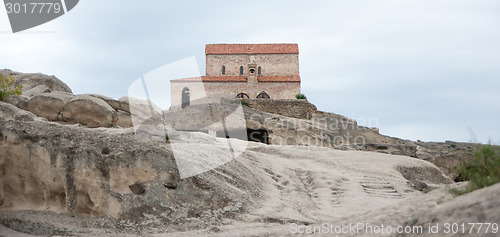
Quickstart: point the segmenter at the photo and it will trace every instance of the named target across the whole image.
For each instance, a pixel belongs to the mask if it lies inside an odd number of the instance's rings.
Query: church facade
[[[192,104],[206,103],[208,99],[216,102],[222,98],[294,99],[300,92],[299,53],[298,44],[208,44],[205,49],[206,57],[206,76],[171,80],[171,102],[173,108],[184,108]]]

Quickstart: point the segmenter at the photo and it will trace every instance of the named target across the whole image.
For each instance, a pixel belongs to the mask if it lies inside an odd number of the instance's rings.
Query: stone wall
[[[171,82],[171,102],[172,108],[180,106],[182,101],[182,92],[184,88],[189,88],[191,97],[191,104],[197,104],[206,103],[210,100],[217,103],[222,98],[233,99],[240,93],[245,93],[252,99],[256,98],[258,94],[264,91],[272,98],[289,99],[295,101],[295,96],[300,93],[300,82],[262,82],[254,84],[251,84],[243,82],[235,82],[231,83],[223,82]]]
[[[240,76],[240,66],[244,66],[243,75],[249,75],[249,71],[248,64],[256,64],[256,70],[260,65],[262,72],[261,70],[263,76],[276,76],[295,75],[299,75],[299,58],[298,54],[260,54],[250,55],[244,54],[246,55],[206,55],[206,76],[222,76],[222,66],[225,66],[225,75],[232,76]]]
[[[306,100],[290,99],[244,99],[245,102],[251,107],[257,110],[269,113],[282,115],[284,116],[308,120],[312,118],[318,111],[315,105],[310,103]],[[224,100],[224,99],[220,102],[225,103],[231,103],[238,102],[239,99]]]
[[[200,81],[180,82],[175,82],[171,81],[171,108],[180,108],[182,101],[182,93],[185,88],[189,89],[190,93],[190,101],[191,105],[196,104],[200,104],[209,103],[205,86],[206,83],[201,82],[201,77]]]

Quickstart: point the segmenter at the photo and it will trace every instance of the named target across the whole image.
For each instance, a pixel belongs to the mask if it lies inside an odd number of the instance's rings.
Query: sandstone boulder
[[[120,127],[125,128],[133,127],[132,119],[130,114],[126,112],[119,110],[117,112],[118,121],[116,122],[116,126]]]
[[[20,109],[27,110],[28,106],[28,102],[30,99],[30,98],[23,95],[18,96],[16,95],[14,96],[9,96],[5,98],[5,102],[13,105]]]
[[[51,121],[56,121],[60,120],[60,115],[63,111],[67,102],[71,100],[72,95],[64,93],[46,93],[37,95],[30,99],[28,103],[27,110],[31,112],[40,117],[43,117]]]
[[[123,102],[122,110],[129,112],[131,116],[134,126],[145,125],[152,125],[163,124],[164,119],[163,116],[163,112],[161,108],[155,105],[152,101],[148,100],[144,100],[131,97],[123,97],[118,100]]]
[[[62,113],[62,120],[66,122],[83,124],[89,127],[109,127],[114,125],[117,120],[117,115],[115,110],[109,105],[103,101],[94,97],[90,96],[83,95],[75,96],[66,104]]]
[[[9,73],[14,76],[17,84],[21,84],[23,87],[23,92],[34,88],[40,85],[44,85],[48,87],[51,92],[59,92],[68,93],[72,94],[72,91],[69,86],[56,77],[54,76],[50,76],[39,73]]]
[[[88,94],[88,95],[102,100],[108,104],[115,110],[122,110],[121,107],[121,102],[112,98],[106,96],[95,94]]]
[[[31,89],[23,91],[22,95],[32,98],[33,96],[44,93],[50,93],[51,91],[49,87],[45,85],[39,85]]]
[[[11,120],[16,121],[33,121],[35,117],[37,116],[32,113],[20,109],[11,104],[0,102],[0,121],[7,121]]]
[[[128,96],[124,96],[117,100],[121,103],[121,107],[120,109],[126,112],[130,113],[129,97]]]

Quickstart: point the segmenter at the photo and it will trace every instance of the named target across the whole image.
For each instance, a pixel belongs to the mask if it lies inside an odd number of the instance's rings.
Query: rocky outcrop
[[[64,93],[47,93],[37,94],[27,101],[26,110],[51,121],[55,121],[73,124],[81,124],[90,127],[109,127],[113,126],[128,127],[132,127],[132,122],[130,114],[122,110],[116,110],[103,100],[96,96],[82,95],[75,95]],[[22,101],[25,97],[10,96],[8,102],[9,102],[23,109]],[[113,101],[109,98],[108,103]]]
[[[43,117],[51,121],[61,121],[62,119],[61,115],[65,108],[67,102],[71,100],[72,96],[71,94],[61,93],[46,93],[40,94],[35,96],[28,101],[28,105],[27,110],[31,112],[40,117]]]
[[[105,96],[92,94],[90,95],[73,95],[71,90],[64,82],[53,76],[48,76],[40,73],[30,74],[20,73],[5,69],[0,71],[1,74],[14,76],[16,80],[16,85],[22,84],[22,96],[8,96],[5,101],[21,109],[29,111],[40,117],[53,121],[74,124],[78,123],[88,127],[108,127],[112,126],[129,127],[133,126],[128,99],[116,100]],[[156,121],[161,120],[157,115]]]
[[[380,135],[377,129],[358,126],[357,121],[336,114],[318,111],[315,106],[304,100],[244,100],[249,106],[243,106],[246,128],[260,133],[269,144],[314,146],[371,151],[396,155],[404,155],[428,160],[444,168],[449,177],[458,177],[455,167],[472,157],[473,151],[460,152],[458,148],[446,153],[441,148],[428,147],[425,143],[420,144],[410,141]],[[4,70],[1,73],[11,74],[25,81],[29,78],[33,80],[23,87],[25,95],[8,97],[6,101],[20,108],[25,109],[49,120],[65,123],[77,123],[90,127],[104,126],[128,127],[145,125],[167,124],[179,130],[194,131],[201,129],[210,130],[205,126],[210,126],[224,116],[213,109],[202,106],[191,106],[185,110],[169,111],[166,122],[162,110],[149,101],[145,101],[127,97],[123,97],[117,100],[101,95],[88,95],[86,100],[76,99],[82,97],[56,91],[72,91],[57,78],[39,74],[25,74]],[[223,104],[235,105],[239,104],[240,100],[226,100]]]
[[[117,119],[116,126],[120,127],[125,128],[133,127],[133,124],[132,119],[130,113],[124,112],[126,111],[118,110],[117,113]]]
[[[418,141],[416,144],[418,145],[416,155],[417,158],[425,160],[435,164],[442,168],[443,172],[449,177],[457,181],[462,181],[458,172],[457,167],[464,164],[468,161],[474,158],[474,154],[476,150],[480,147],[480,144],[476,144],[468,143],[447,141],[443,143],[433,142],[424,142]]]
[[[18,96],[16,95],[12,96],[9,96],[5,98],[5,102],[13,105],[19,108],[24,110],[28,110],[28,102],[30,99],[30,98],[23,95]]]
[[[31,98],[35,96],[36,95],[44,93],[50,93],[51,91],[49,87],[45,85],[39,85],[31,89],[23,91],[22,94],[23,95]]]
[[[120,109],[128,113],[131,113],[129,101],[129,97],[127,96],[125,96],[118,99],[118,100],[120,103]]]
[[[0,71],[0,73],[6,75],[12,75],[16,80],[16,86],[20,84],[22,85],[22,91],[24,92],[32,89],[38,86],[42,85],[47,86],[51,92],[55,92],[72,93],[70,87],[55,76],[49,76],[44,74],[38,73],[22,73],[13,71],[6,69]]]
[[[269,144],[280,145],[295,145],[325,147],[364,150],[368,144],[395,144],[406,145],[416,147],[411,141],[406,141],[381,135],[377,132],[369,128],[357,125],[356,121],[331,113],[321,113],[312,116],[312,119],[298,119],[260,111],[246,106],[242,106],[245,121],[244,128],[267,131],[269,140]],[[181,110],[168,111],[166,115],[166,123],[170,125],[176,130],[193,131],[201,131],[209,129],[208,127],[215,123],[219,122],[236,111],[238,104],[231,103],[227,104],[197,105],[190,106],[185,109]]]
[[[353,150],[368,151],[387,154],[408,156],[426,160],[440,167],[450,179],[454,179],[459,176],[457,167],[467,161],[472,159],[477,145],[465,143],[450,142],[442,143],[417,142],[386,136],[371,128],[359,126],[355,120],[336,114],[318,111],[309,119],[298,119],[261,111],[242,105],[245,121],[244,127],[264,135],[267,142],[274,145],[284,145],[326,147],[345,150]],[[210,106],[202,105],[193,105],[181,110],[171,110],[166,112],[166,123],[177,130],[186,131],[197,131],[206,132],[211,129],[218,130],[211,125],[219,122],[235,111],[240,102],[236,103],[214,104]],[[219,134],[223,135],[222,128],[218,127]]]
[[[115,126],[121,127],[124,128],[133,127],[133,123],[131,114],[130,113],[130,108],[128,100],[129,100],[128,97],[124,97],[119,100],[112,99],[112,98],[100,95],[92,94],[88,95],[102,100],[108,104],[116,111],[117,115],[117,120],[115,124]]]
[[[22,110],[10,104],[2,102],[0,102],[0,121],[33,121],[37,118],[34,114],[27,111]]]
[[[408,221],[404,223],[399,223],[405,226],[418,226],[427,231],[421,236],[435,236],[437,233],[429,233],[429,228],[433,227],[433,231],[439,231],[439,234],[445,233],[445,231],[455,236],[470,236],[471,233],[474,236],[498,236],[498,223],[500,223],[500,214],[499,210],[500,204],[500,183],[456,198],[436,207],[431,210],[421,212],[415,215]],[[473,225],[468,223],[490,223],[489,226],[478,224]],[[415,236],[412,234],[402,235],[399,236]],[[492,227],[492,222],[494,226]]]
[[[70,87],[55,76],[49,76],[44,74],[38,73],[22,73],[13,71],[6,69],[0,71],[0,73],[6,75],[12,75],[16,80],[16,86],[20,84],[22,85],[22,91],[25,92],[30,90],[38,86],[43,85],[47,87],[51,92],[55,92],[72,93]]]
[[[103,101],[92,96],[78,95],[79,96],[74,96],[65,104],[64,109],[62,113],[62,120],[66,122],[83,124],[89,127],[109,127],[113,126],[116,122],[118,118],[115,110],[109,105]]]
[[[93,94],[88,94],[88,96],[94,97],[100,99],[105,102],[115,110],[121,110],[121,102],[109,97],[101,95]]]
[[[165,124],[164,119],[164,115],[162,109],[149,100],[145,100],[132,97],[123,97],[118,100],[122,103],[121,106],[122,110],[131,114],[131,120],[135,126],[146,125],[150,125]]]
[[[128,226],[167,225],[171,223],[189,222],[193,217],[204,221],[230,216],[240,211],[242,204],[258,192],[258,182],[248,177],[246,165],[235,162],[226,166],[226,171],[209,172],[197,177],[180,180],[171,148],[165,141],[159,143],[143,142],[132,137],[112,134],[97,130],[36,120],[36,115],[21,110],[9,104],[0,103],[0,168],[1,172],[0,189],[0,209],[49,210],[59,213],[72,213],[78,216],[106,216],[126,221],[118,225]],[[234,186],[224,186],[226,177],[234,181]],[[137,194],[137,187],[144,189]]]

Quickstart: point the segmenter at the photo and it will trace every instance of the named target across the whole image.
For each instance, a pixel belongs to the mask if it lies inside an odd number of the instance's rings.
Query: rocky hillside
[[[243,108],[247,127],[252,130],[265,132],[268,136],[267,143],[277,145],[294,145],[328,147],[345,150],[373,151],[388,154],[408,156],[426,160],[440,167],[447,176],[453,179],[460,179],[455,167],[473,157],[473,152],[476,148],[475,144],[453,142],[437,143],[415,142],[382,135],[378,132],[378,128],[371,128],[359,126],[355,120],[331,113],[318,111],[315,106],[304,100],[276,101],[265,103],[259,100],[245,100]],[[19,96],[11,96],[5,101],[19,108],[33,113],[39,117],[62,124],[79,124],[90,128],[101,127],[130,128],[134,124],[162,124],[173,127],[177,130],[186,131],[198,130],[221,117],[213,115],[214,111],[222,111],[219,105],[205,106],[190,106],[187,110],[163,111],[150,102],[124,97],[117,100],[105,96],[92,94],[84,95],[73,95],[71,89],[63,82],[54,76],[49,76],[39,73],[27,74],[6,70],[0,70],[1,74],[14,76],[23,86],[23,94]],[[220,102],[226,107],[240,102],[239,101],[225,100]]]
[[[473,151],[477,148],[476,144],[461,143],[448,141],[444,143],[430,142],[417,142],[386,136],[379,133],[378,129],[359,126],[356,121],[340,115],[315,110],[310,107],[316,107],[305,101],[299,102],[282,102],[287,108],[287,114],[292,111],[301,116],[290,117],[274,113],[276,105],[265,107],[249,99],[248,105],[243,106],[243,110],[246,126],[249,130],[266,132],[268,144],[280,145],[327,147],[342,150],[349,150],[368,151],[386,154],[410,156],[428,161],[438,166],[450,179],[455,179],[459,176],[455,167],[473,158]],[[166,112],[166,123],[180,131],[203,131],[212,124],[229,115],[240,101],[225,101],[221,104],[214,104],[210,106],[200,105],[191,106],[183,110]]]
[[[117,100],[97,95],[74,95],[60,79],[39,74],[23,74],[5,70],[1,73],[13,74],[23,85],[23,96],[6,98],[8,103],[0,103],[0,234],[5,236],[56,235],[94,236],[98,235],[121,236],[125,234],[163,236],[168,233],[178,236],[209,235],[222,236],[289,236],[291,224],[314,226],[326,222],[333,223],[368,222],[390,225],[425,225],[449,221],[486,221],[499,223],[498,185],[456,198],[447,193],[450,186],[458,186],[445,174],[454,175],[448,168],[455,164],[455,154],[466,154],[474,148],[467,144],[412,142],[384,136],[373,129],[357,126],[355,121],[335,114],[316,112],[312,115],[291,117],[262,111],[243,105],[244,122],[248,130],[266,132],[269,144],[249,142],[239,156],[226,160],[223,155],[229,142],[232,151],[244,142],[233,138],[218,137],[195,131],[209,126],[240,106],[231,102],[209,107],[193,106],[181,111],[170,111],[163,116],[163,111],[145,109],[145,103],[128,98]],[[187,166],[222,164],[216,168],[191,177],[181,178],[179,165],[186,166],[177,158],[188,157]],[[140,121],[143,126],[132,128],[132,121]],[[358,143],[357,137],[363,137],[365,143]],[[133,118],[134,111],[139,111],[137,118]],[[479,218],[469,220],[467,215]],[[342,143],[339,137],[346,137]]]

